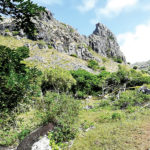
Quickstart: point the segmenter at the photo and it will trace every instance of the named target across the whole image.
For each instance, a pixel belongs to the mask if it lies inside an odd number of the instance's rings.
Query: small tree
[[[135,66],[132,68],[136,70],[136,69],[139,67]]]
[[[44,71],[44,74],[42,80],[42,89],[44,93],[49,90],[53,90],[59,92],[67,92],[70,88],[71,90],[72,85],[75,85],[76,83],[75,79],[72,76],[69,71],[63,69],[59,67],[55,67],[57,68],[50,68]]]
[[[22,101],[26,98],[29,91],[30,89],[32,92],[30,84],[33,84],[34,80],[33,78],[34,78],[39,75],[36,75],[35,70],[32,70],[25,66],[25,64],[22,64],[21,61],[29,56],[29,49],[25,47],[21,47],[17,49],[11,49],[7,47],[3,46],[0,46],[0,109],[7,108],[14,108],[17,104],[17,103]]]

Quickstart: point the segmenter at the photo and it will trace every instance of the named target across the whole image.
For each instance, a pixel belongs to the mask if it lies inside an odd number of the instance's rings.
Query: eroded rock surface
[[[124,56],[122,52],[120,50],[119,44],[118,44],[115,36],[114,35],[107,27],[100,23],[98,23],[97,25],[96,23],[96,28],[93,33],[89,37],[89,44],[92,49],[99,54],[106,57],[113,57],[120,58],[124,61],[126,61]]]
[[[52,150],[50,146],[49,145],[49,140],[47,136],[45,134],[45,136],[35,143],[33,144],[32,149],[33,150]]]

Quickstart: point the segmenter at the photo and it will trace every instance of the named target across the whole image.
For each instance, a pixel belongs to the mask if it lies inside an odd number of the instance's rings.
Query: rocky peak
[[[96,28],[93,33],[93,35],[92,33],[89,37],[89,44],[92,48],[95,51],[99,54],[105,57],[118,58],[122,59],[125,63],[126,62],[125,58],[123,54],[120,50],[120,48],[115,36],[114,35],[106,26],[100,23],[98,23],[96,24]]]
[[[103,36],[107,35],[108,36],[113,36],[111,37],[115,38],[113,34],[106,26],[101,23],[97,23],[96,25],[96,29],[94,30],[93,34],[99,36]]]
[[[47,22],[51,20],[51,21],[54,20],[53,14],[48,10],[44,11],[46,12],[41,12],[40,17],[37,17],[37,21],[39,19]]]
[[[97,23],[96,26],[96,28],[93,32],[93,34],[101,36],[102,34],[101,35],[102,31],[103,31],[107,28],[101,23]]]

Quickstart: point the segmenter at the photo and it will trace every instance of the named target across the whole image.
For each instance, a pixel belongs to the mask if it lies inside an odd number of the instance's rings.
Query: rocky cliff
[[[100,23],[98,23],[97,25],[96,23],[96,28],[93,33],[89,37],[89,46],[95,51],[99,54],[106,57],[111,57],[111,58],[115,57],[120,58],[124,61],[125,61],[125,58],[123,54],[120,50],[120,48],[118,44],[115,36],[114,35],[107,27]]]
[[[37,17],[37,19],[32,21],[36,24],[37,30],[36,32],[35,30],[34,40],[41,40],[45,42],[47,46],[52,47],[58,51],[58,52],[65,53],[69,55],[73,55],[84,60],[95,59],[99,62],[101,62],[101,61],[98,57],[94,57],[91,52],[90,53],[91,48],[98,54],[105,57],[109,57],[113,58],[116,57],[121,59],[125,62],[126,61],[124,56],[120,49],[115,37],[111,31],[101,23],[98,23],[94,32],[88,37],[79,34],[75,29],[70,26],[60,22],[56,20],[53,16],[51,12],[47,11],[42,13],[40,17]],[[18,40],[20,38],[28,37],[24,34],[22,30],[18,32],[15,31],[15,25],[11,19],[4,19],[4,21],[0,23],[0,34],[2,35],[17,36]],[[42,44],[38,46],[42,48]]]

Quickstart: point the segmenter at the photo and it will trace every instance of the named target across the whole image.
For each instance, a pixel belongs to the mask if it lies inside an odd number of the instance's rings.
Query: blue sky
[[[132,63],[139,61],[145,61],[150,60],[150,0],[32,0],[40,5],[44,6],[51,11],[56,19],[72,26],[80,33],[85,35],[89,35],[94,31],[96,22],[100,22],[104,24],[114,33],[118,40],[121,49],[125,55],[128,61]]]

